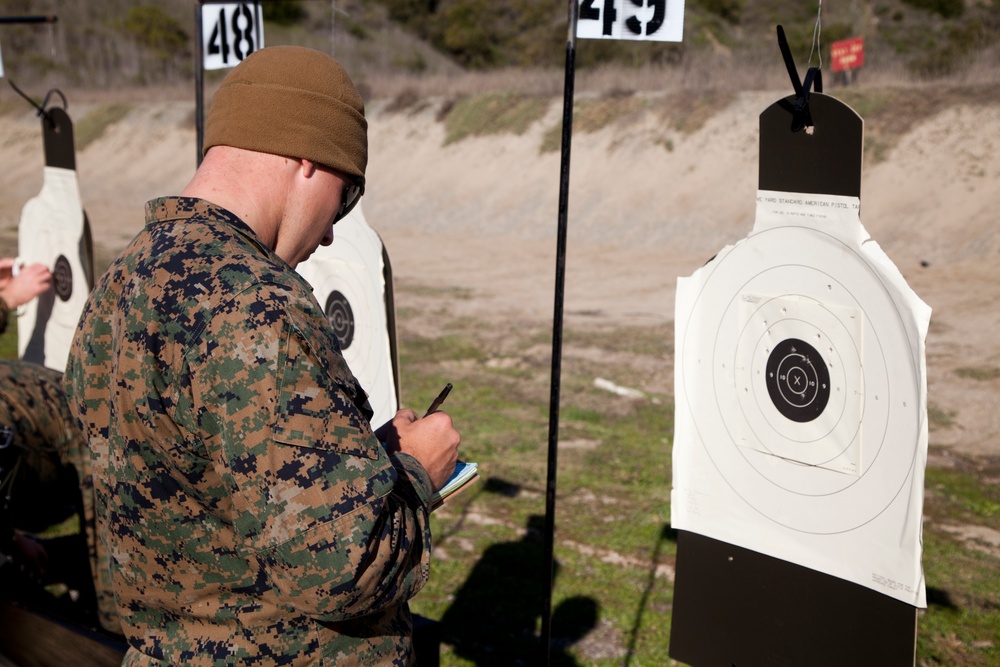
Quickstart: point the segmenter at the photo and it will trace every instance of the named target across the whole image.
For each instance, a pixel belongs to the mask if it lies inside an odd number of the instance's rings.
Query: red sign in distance
[[[837,41],[831,44],[831,49],[832,71],[837,72],[851,70],[859,68],[864,64],[864,41],[863,36],[849,39]]]

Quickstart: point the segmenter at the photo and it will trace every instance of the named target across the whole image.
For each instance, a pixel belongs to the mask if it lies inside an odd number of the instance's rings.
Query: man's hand
[[[0,262],[0,295],[11,309],[19,307],[49,289],[52,283],[52,275],[48,268],[39,263],[31,264],[21,268],[17,275],[13,275],[14,258],[2,258]]]
[[[375,434],[385,445],[388,453],[401,452],[413,456],[425,469],[430,477],[434,490],[440,489],[447,481],[454,471],[458,455],[458,448],[461,440],[460,435],[454,428],[450,417],[446,412],[437,411],[421,419],[412,409],[403,409],[398,411],[392,420],[378,429]]]

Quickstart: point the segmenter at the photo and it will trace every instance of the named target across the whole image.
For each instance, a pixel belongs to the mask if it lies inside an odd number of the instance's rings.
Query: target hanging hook
[[[809,55],[807,62],[807,66],[811,66],[814,51],[817,55],[818,64],[817,69],[822,69],[822,63],[821,39],[822,25],[822,0],[818,0],[818,6],[816,22],[814,28],[812,42]]]
[[[804,81],[800,81],[796,66],[782,26],[778,25],[776,29],[779,47],[795,92],[792,128],[793,133],[806,128],[807,133],[812,134],[814,124],[809,109],[809,101],[810,89],[814,87],[816,92],[822,93],[823,89],[821,69],[817,67],[810,67],[807,71]]]
[[[59,95],[62,101],[62,109],[68,109],[68,103],[64,94],[58,89],[53,89],[49,90],[41,105],[36,102],[16,85],[11,78],[7,80],[12,89],[28,102],[31,106],[35,108],[39,117],[44,117],[51,128],[55,128],[57,124],[52,118],[46,110],[48,107],[49,101],[54,93]]]

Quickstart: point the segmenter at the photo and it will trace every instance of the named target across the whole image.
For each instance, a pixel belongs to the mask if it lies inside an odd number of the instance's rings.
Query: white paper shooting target
[[[673,525],[861,583],[915,604],[924,596],[919,562],[923,475],[927,444],[924,347],[930,311],[909,289],[898,272],[861,226],[856,198],[760,192],[755,228],[748,238],[726,249],[692,277],[679,279],[677,292]]]
[[[53,288],[25,305],[18,321],[18,357],[62,372],[65,368],[75,329],[90,291],[90,279],[84,270],[83,261],[89,261],[90,250],[85,241],[85,215],[82,207],[76,171],[47,165],[44,169],[42,188],[38,195],[27,202],[22,210],[18,238],[19,264],[43,263],[53,273]]]
[[[387,285],[383,245],[377,233],[367,223],[359,205],[334,226],[334,242],[329,246],[320,246],[308,260],[299,264],[298,271],[314,287],[314,294],[338,338],[346,361],[368,395],[374,414],[371,425],[378,427],[393,417],[398,408],[395,374],[391,309],[391,285]]]

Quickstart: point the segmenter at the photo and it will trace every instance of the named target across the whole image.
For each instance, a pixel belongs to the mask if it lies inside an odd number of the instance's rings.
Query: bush
[[[141,44],[148,46],[164,56],[169,56],[179,51],[187,52],[189,36],[181,24],[163,9],[156,6],[141,5],[130,9],[121,23],[122,30]]]
[[[277,0],[263,3],[262,9],[265,21],[272,22],[276,24],[286,26],[293,25],[305,19],[307,14],[300,0]]]
[[[951,18],[961,16],[965,9],[965,5],[964,0],[902,0],[906,3],[914,7],[934,12],[946,18]]]
[[[734,25],[740,23],[744,7],[744,0],[699,0],[699,4],[707,11]]]

